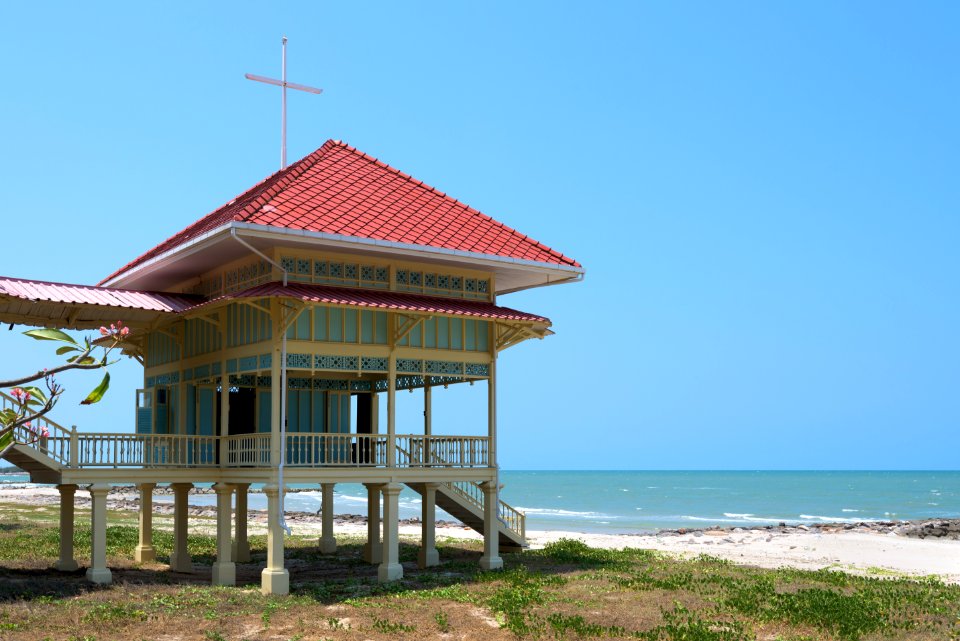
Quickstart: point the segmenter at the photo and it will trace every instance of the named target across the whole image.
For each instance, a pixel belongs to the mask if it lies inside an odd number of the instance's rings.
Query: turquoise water
[[[578,532],[630,533],[687,527],[755,525],[935,518],[960,518],[960,472],[835,472],[735,471],[502,471],[503,500],[526,512],[528,530],[560,530]],[[366,490],[359,484],[337,484],[334,503],[337,514],[366,514]],[[320,491],[303,487],[304,491],[287,494],[286,509],[297,511],[317,511],[320,506]],[[405,488],[400,497],[400,517],[420,516],[420,496]],[[265,508],[263,495],[250,494],[250,508]],[[214,504],[215,498],[209,494],[191,497],[196,504]],[[25,476],[6,476],[3,482],[26,482]],[[167,496],[157,496],[157,501],[173,500]],[[452,518],[442,513],[437,518]]]

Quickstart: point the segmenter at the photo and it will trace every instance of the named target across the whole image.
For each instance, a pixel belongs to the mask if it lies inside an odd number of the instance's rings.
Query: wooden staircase
[[[39,426],[47,429],[49,436],[41,437],[24,428],[18,428],[16,435],[16,442],[0,453],[1,458],[27,472],[34,483],[61,483],[61,466],[69,464],[69,450],[73,432],[46,418],[42,417],[33,422]],[[16,406],[16,400],[0,391],[0,409],[12,408]]]
[[[479,533],[484,534],[484,493],[480,484],[468,481],[449,483],[442,483],[436,492],[436,505]],[[501,500],[498,508],[499,526],[499,547],[502,552],[517,552],[528,547],[525,535],[525,515]],[[424,492],[424,484],[411,483],[407,485],[422,496]]]

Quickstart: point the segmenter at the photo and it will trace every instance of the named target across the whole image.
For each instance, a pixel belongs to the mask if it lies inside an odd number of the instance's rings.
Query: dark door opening
[[[229,390],[229,405],[228,424],[229,434],[253,434],[256,429],[256,389],[247,387],[240,387]]]

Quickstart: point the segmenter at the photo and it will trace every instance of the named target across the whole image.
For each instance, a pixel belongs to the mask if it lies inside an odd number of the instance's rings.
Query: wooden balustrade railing
[[[31,421],[36,432],[22,426],[16,429],[14,436],[16,442],[30,445],[42,453],[61,464],[68,466],[71,462],[71,453],[72,437],[75,433],[75,428],[67,429],[44,416]],[[5,393],[0,392],[0,410],[15,409],[19,406],[15,399]],[[47,432],[48,436],[38,436],[43,430]]]
[[[397,465],[401,467],[486,467],[488,463],[488,441],[487,437],[428,435],[396,435]]]
[[[212,436],[184,435],[154,435],[95,433],[79,433],[77,438],[79,452],[78,467],[218,467],[218,437]]]
[[[269,433],[232,435],[225,437],[227,444],[227,467],[266,467],[270,465],[270,443],[271,437]]]

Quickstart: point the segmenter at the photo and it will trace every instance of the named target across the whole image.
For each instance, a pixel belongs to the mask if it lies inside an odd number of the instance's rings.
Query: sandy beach
[[[819,524],[808,526],[767,526],[751,528],[718,528],[671,530],[648,534],[608,534],[583,532],[528,530],[528,539],[533,549],[563,538],[578,539],[593,547],[608,548],[632,547],[656,550],[684,557],[706,554],[740,564],[769,568],[788,567],[811,570],[828,569],[875,576],[936,576],[945,582],[960,583],[960,525],[956,522],[916,524],[903,523]],[[0,488],[0,503],[17,503],[25,505],[57,505],[60,496],[54,487],[24,487],[13,485]],[[287,520],[296,536],[320,535],[319,515],[302,512],[287,512]],[[366,536],[365,516],[342,514],[335,518],[335,531],[344,535]],[[437,538],[482,539],[475,531],[457,523],[438,521]],[[119,487],[108,498],[108,509],[135,511],[138,505],[137,494]],[[192,522],[191,528],[213,532],[214,522],[203,520],[215,517],[214,507],[192,505],[190,514],[199,519]],[[250,510],[250,530],[252,534],[265,533],[266,515],[264,511]],[[400,523],[400,536],[418,537],[421,529],[417,519],[406,519]],[[156,500],[153,509],[159,515],[172,513],[172,503]],[[81,488],[76,495],[78,508],[89,504],[89,495]]]

